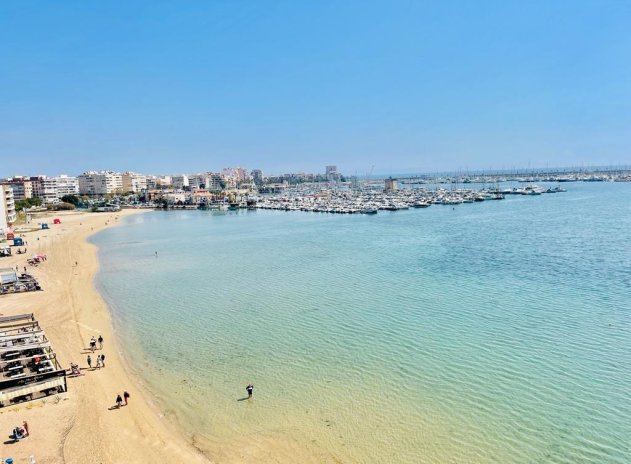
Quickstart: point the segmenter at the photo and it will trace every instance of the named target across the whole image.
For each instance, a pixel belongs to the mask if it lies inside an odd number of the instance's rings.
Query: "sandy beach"
[[[86,241],[89,236],[106,227],[113,227],[126,215],[143,213],[139,211],[126,210],[116,213],[56,213],[63,223],[52,226],[52,216],[34,218],[30,226],[36,227],[38,222],[49,222],[51,229],[25,232],[28,254],[16,255],[17,248],[13,247],[13,256],[0,260],[0,267],[24,267],[40,281],[43,291],[0,296],[0,314],[4,316],[33,312],[52,345],[62,366],[68,369],[71,362],[78,363],[84,375],[68,379],[68,392],[48,398],[0,408],[0,433],[4,434],[0,458],[12,457],[16,463],[27,463],[30,456],[34,456],[38,464],[57,463],[101,463],[210,462],[174,428],[140,389],[129,368],[124,367],[124,360],[117,345],[108,309],[92,283],[98,267],[96,247]],[[89,370],[86,361],[90,337],[104,337],[104,350],[94,353],[106,355],[106,368]],[[24,421],[29,423],[30,437],[11,444],[9,437],[12,429]],[[131,394],[129,405],[118,409],[110,409],[115,403],[116,396],[126,390]],[[27,266],[26,260],[36,252],[46,254],[48,259],[35,268]]]

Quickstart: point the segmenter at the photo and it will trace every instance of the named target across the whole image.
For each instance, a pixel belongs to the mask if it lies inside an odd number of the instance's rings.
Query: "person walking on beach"
[[[87,359],[87,363],[90,369],[92,368],[92,360],[90,355],[88,353]]]
[[[96,348],[96,340],[94,336],[93,336],[90,341],[90,349],[94,352]]]
[[[119,409],[122,405],[122,401],[123,401],[120,394],[118,394],[116,398],[117,409],[118,407]]]
[[[102,335],[99,335],[98,340],[99,345],[99,349],[103,350],[103,343],[104,339],[103,339]]]
[[[96,366],[94,366],[98,369],[102,368],[101,367],[101,356],[99,355],[97,355],[96,362]]]
[[[246,390],[248,394],[248,398],[251,398],[253,393],[253,384],[248,384],[246,388]]]
[[[103,369],[105,366],[105,356],[103,353],[101,356],[101,362]]]
[[[130,398],[130,394],[126,391],[124,391],[123,398],[124,396],[125,406],[129,405],[128,404],[128,399]]]

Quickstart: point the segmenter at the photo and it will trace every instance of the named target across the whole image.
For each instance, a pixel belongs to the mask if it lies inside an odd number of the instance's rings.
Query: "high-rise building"
[[[0,185],[0,238],[4,239],[5,238],[10,226],[16,221],[16,213],[12,187],[8,185]]]
[[[43,203],[49,203],[57,201],[59,197],[57,189],[57,182],[55,178],[50,177],[43,175],[29,177],[32,184],[32,193],[33,197],[40,198]]]
[[[206,189],[210,181],[207,173],[198,173],[194,174],[190,174],[188,177],[188,184],[191,189]]]
[[[189,176],[185,175],[181,175],[171,176],[171,184],[175,190],[182,190],[186,187],[190,187]]]
[[[101,171],[97,172],[93,171],[89,171],[78,176],[79,188],[79,193],[87,195],[100,195],[118,193],[123,193],[122,175],[111,171]]]
[[[147,189],[147,176],[140,174],[132,172],[126,172],[122,174],[122,184],[123,192],[128,192],[139,193]]]
[[[208,173],[209,175],[209,183],[206,188],[210,191],[221,191],[223,187],[222,186],[224,182],[223,177],[221,174],[217,173]]]
[[[337,171],[337,166],[333,165],[330,165],[325,167],[325,175],[327,180],[332,181],[337,181],[340,179],[340,175]]]
[[[64,175],[54,177],[58,198],[61,198],[66,195],[77,195],[79,192],[79,185],[77,177],[70,176]]]
[[[251,171],[251,175],[253,180],[256,185],[261,185],[263,181],[263,176],[262,171],[258,169],[255,169]]]
[[[17,201],[32,198],[33,196],[33,186],[31,181],[27,177],[19,176],[13,176],[15,177],[8,178],[3,181],[2,184],[11,186],[13,192],[14,200]]]

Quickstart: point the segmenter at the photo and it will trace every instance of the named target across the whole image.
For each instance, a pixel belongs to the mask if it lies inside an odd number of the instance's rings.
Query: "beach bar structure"
[[[4,407],[13,404],[67,391],[66,370],[62,369],[50,344],[38,322],[32,313],[4,317],[0,317],[0,406]]]
[[[19,292],[24,292],[42,290],[42,288],[38,281],[30,274],[24,273],[18,275],[14,268],[0,268],[0,295]],[[40,262],[39,258],[36,262]]]

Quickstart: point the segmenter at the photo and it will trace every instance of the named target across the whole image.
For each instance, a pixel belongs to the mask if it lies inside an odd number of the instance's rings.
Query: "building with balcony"
[[[208,185],[205,187],[210,191],[217,192],[223,190],[224,180],[222,175],[218,173],[208,173]]]
[[[13,176],[15,177],[8,178],[1,182],[4,185],[10,185],[13,191],[14,200],[17,201],[32,198],[33,196],[33,186],[31,181],[27,177],[19,176]]]
[[[111,171],[101,171],[97,172],[93,171],[89,171],[78,176],[79,188],[79,193],[87,195],[100,195],[122,193],[123,189],[122,175]]]
[[[147,176],[139,174],[132,172],[127,172],[122,174],[122,187],[124,192],[140,193],[147,189]]]
[[[33,191],[31,196],[41,199],[44,204],[58,201],[59,197],[57,186],[57,182],[55,178],[50,177],[43,175],[30,177]]]
[[[12,187],[8,185],[0,185],[0,238],[4,239],[5,238],[10,226],[16,221],[16,211]]]
[[[55,177],[58,199],[66,195],[77,195],[79,192],[79,186],[77,177],[69,176],[65,175],[61,175]]]
[[[188,188],[190,184],[189,177],[190,176],[185,175],[181,175],[171,176],[171,184],[175,190],[184,190],[184,188]]]

